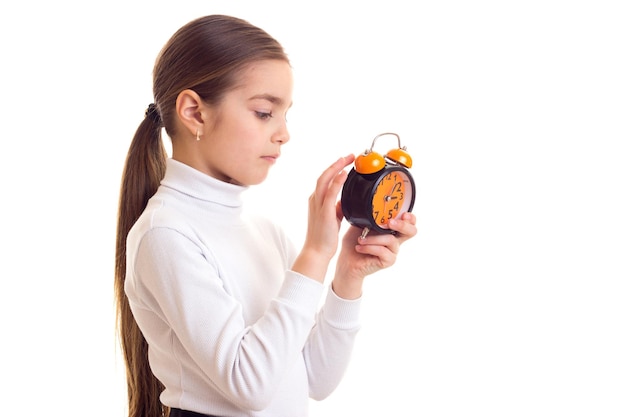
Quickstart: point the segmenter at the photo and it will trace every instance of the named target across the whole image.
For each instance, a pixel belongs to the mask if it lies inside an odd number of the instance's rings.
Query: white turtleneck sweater
[[[154,374],[166,387],[160,398],[165,405],[206,414],[232,417],[245,416],[299,417],[308,415],[308,398],[323,399],[336,388],[346,369],[359,325],[360,300],[343,300],[318,282],[290,270],[297,253],[284,233],[268,220],[244,216],[241,197],[246,188],[217,180],[173,159],[169,159],[165,176],[158,190],[129,234],[127,242],[127,271],[125,289],[135,318],[149,344],[149,361]],[[326,300],[319,309],[324,292]]]

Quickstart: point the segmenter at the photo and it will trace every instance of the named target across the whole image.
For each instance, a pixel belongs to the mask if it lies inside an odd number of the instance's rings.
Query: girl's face
[[[211,109],[208,115],[204,115],[205,127],[198,145],[198,169],[222,181],[242,185],[253,185],[261,183],[267,176],[270,168],[276,163],[281,151],[281,146],[290,139],[286,123],[286,114],[292,103],[293,80],[290,65],[286,62],[278,60],[265,60],[254,63],[242,72],[239,87],[227,93],[217,107]]]

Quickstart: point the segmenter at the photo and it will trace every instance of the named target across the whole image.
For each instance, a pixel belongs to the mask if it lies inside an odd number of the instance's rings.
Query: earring
[[[198,128],[196,131],[196,141],[200,141],[200,137],[199,130]]]

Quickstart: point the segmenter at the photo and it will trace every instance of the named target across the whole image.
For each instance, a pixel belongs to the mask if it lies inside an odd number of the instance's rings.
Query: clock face
[[[388,224],[389,220],[395,218],[405,212],[410,210],[411,203],[413,199],[413,190],[412,183],[407,174],[401,170],[393,170],[388,172],[380,178],[375,186],[372,198],[372,218],[379,227],[385,229],[389,228]]]

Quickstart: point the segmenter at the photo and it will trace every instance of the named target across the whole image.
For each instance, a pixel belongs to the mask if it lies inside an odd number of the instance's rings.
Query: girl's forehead
[[[250,97],[264,98],[276,103],[290,105],[293,86],[293,77],[291,67],[287,62],[278,60],[270,60],[268,61],[261,61],[251,64],[241,72],[239,79],[239,89]]]

